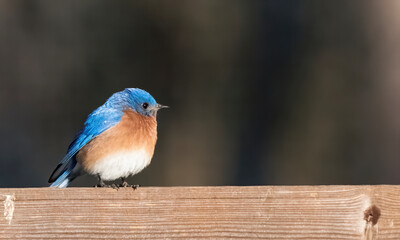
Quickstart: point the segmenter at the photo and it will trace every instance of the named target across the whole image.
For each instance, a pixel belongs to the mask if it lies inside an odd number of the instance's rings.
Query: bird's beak
[[[163,108],[169,108],[169,107],[164,105],[158,104],[157,103],[154,107],[152,106],[150,110],[151,114],[155,117],[157,114],[158,110],[162,109]]]
[[[157,110],[164,108],[169,108],[169,106],[161,105],[162,104],[157,104],[156,107]]]

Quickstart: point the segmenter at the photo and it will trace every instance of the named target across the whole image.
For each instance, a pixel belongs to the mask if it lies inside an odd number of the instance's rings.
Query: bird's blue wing
[[[84,128],[77,134],[72,142],[69,146],[67,153],[49,178],[49,183],[53,182],[70,167],[71,164],[76,164],[76,162],[73,163],[72,161],[76,161],[74,157],[77,152],[90,141],[106,130],[116,125],[121,119],[123,112],[119,110],[111,108],[106,107],[103,105],[90,114],[86,120]]]
[[[88,118],[85,123],[85,127],[78,133],[73,141],[69,146],[68,151],[66,155],[61,162],[62,163],[66,162],[70,159],[85,145],[91,140],[96,137],[103,132],[111,127],[115,126],[120,120],[123,114],[121,111],[113,109],[105,108],[104,107],[98,109],[88,116]]]

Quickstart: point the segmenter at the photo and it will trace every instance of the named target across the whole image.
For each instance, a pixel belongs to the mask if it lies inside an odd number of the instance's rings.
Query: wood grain
[[[131,189],[73,188],[62,189],[40,188],[0,189],[0,239],[149,239],[191,239],[195,238],[224,239],[400,239],[400,186],[283,186],[223,187],[141,187],[136,190]]]

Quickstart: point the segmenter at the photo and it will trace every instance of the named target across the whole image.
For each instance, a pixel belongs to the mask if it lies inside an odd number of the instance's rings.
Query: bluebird
[[[127,88],[125,90],[115,93],[101,106],[92,112],[88,117],[82,130],[78,132],[74,139],[69,146],[67,153],[50,176],[49,181],[52,187],[66,188],[72,180],[85,173],[98,176],[100,187],[107,186],[103,181],[111,181],[121,178],[122,182],[121,186],[130,186],[124,179],[131,175],[137,174],[150,164],[155,148],[157,137],[157,124],[156,117],[158,110],[167,107],[157,103],[155,99],[146,91],[136,88]]]

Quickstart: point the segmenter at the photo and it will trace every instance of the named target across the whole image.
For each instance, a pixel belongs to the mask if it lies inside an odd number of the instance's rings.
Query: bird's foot
[[[103,187],[107,187],[110,185],[106,185],[102,179],[101,178],[99,174],[98,177],[99,183],[93,187],[96,187],[94,188],[100,187],[98,188]]]
[[[119,187],[119,186],[115,184],[112,184],[108,185],[101,181],[101,182],[93,187],[98,188],[110,188],[117,189],[118,191]]]
[[[137,185],[132,185],[128,183],[125,179],[122,179],[122,183],[118,186],[121,187],[125,188],[129,187],[133,188],[135,190],[139,187],[138,183]]]

